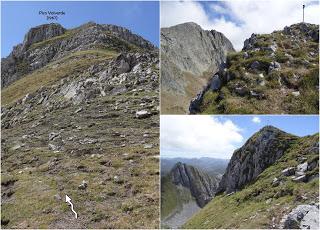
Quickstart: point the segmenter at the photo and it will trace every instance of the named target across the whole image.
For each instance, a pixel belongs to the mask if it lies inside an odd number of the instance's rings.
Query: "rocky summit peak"
[[[257,178],[259,174],[281,157],[290,146],[293,140],[296,140],[297,137],[283,131],[272,126],[265,126],[248,139],[248,141],[239,149],[235,151],[221,180],[218,191],[221,192],[231,193],[240,189],[244,186]]]
[[[48,24],[45,24],[34,27],[29,30],[25,36],[23,43],[23,47],[24,49],[28,48],[31,44],[43,41],[44,40],[52,38],[56,36],[62,35],[67,30],[59,24],[57,23],[52,23]]]
[[[178,24],[171,27],[169,28],[176,29],[189,29],[204,30],[201,27],[201,26],[194,22],[187,22],[179,24]]]
[[[161,59],[162,63],[161,74],[161,80],[162,92],[161,94],[162,112],[171,114],[178,113],[187,113],[188,107],[188,103],[197,92],[202,89],[206,81],[208,73],[216,72],[221,64],[226,61],[227,52],[234,52],[233,44],[221,33],[214,30],[204,30],[197,24],[193,22],[188,22],[165,28],[161,28]]]
[[[265,126],[259,130],[256,134],[263,134],[268,132],[269,133],[283,133],[283,134],[287,133],[282,130],[271,125],[267,125]]]

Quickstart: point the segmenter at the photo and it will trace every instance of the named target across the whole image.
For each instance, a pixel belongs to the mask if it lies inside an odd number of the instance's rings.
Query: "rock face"
[[[319,78],[319,66],[318,62],[319,56],[318,52],[319,46],[319,25],[304,23],[299,23],[284,28],[283,30],[275,31],[269,34],[252,34],[251,37],[245,40],[242,51],[228,54],[226,63],[213,73],[206,86],[201,89],[201,92],[196,92],[190,101],[189,112],[209,114],[213,113],[230,114],[242,114],[246,113],[255,114],[279,114],[283,113],[288,114],[318,114],[319,110],[319,88],[318,84]],[[308,100],[310,93],[315,95],[310,101]],[[299,72],[300,69],[306,69],[304,73]],[[305,84],[306,81],[311,84]]]
[[[185,114],[189,104],[183,104],[182,100],[174,105],[167,101],[168,97],[175,95],[179,95],[179,97],[185,97],[191,99],[190,95],[200,90],[205,85],[207,80],[204,76],[206,72],[211,73],[215,72],[223,61],[225,62],[227,53],[235,50],[234,49],[230,41],[221,33],[214,30],[204,30],[197,24],[191,22],[181,24],[167,28],[161,28],[161,59],[162,63],[161,74],[161,79],[162,95],[164,99],[163,107],[165,108],[164,112],[174,112],[173,109],[174,106],[182,108]],[[197,88],[197,91],[191,88]]]
[[[26,50],[29,46],[35,43],[43,41],[57,36],[61,35],[65,33],[66,29],[61,26],[60,24],[53,23],[51,24],[46,24],[35,27],[30,29],[29,31],[25,36],[22,46],[22,50]]]
[[[46,24],[31,28],[25,36],[23,43],[16,46],[7,58],[2,58],[2,66],[1,79],[2,87],[5,87],[25,75],[44,66],[50,62],[57,60],[73,52],[98,48],[113,49],[116,51],[125,51],[131,48],[155,50],[155,48],[150,42],[145,40],[141,36],[131,33],[128,29],[114,25],[102,25],[91,22],[88,23],[68,31],[59,24]]]
[[[237,191],[247,184],[255,180],[261,172],[281,157],[289,147],[292,140],[297,138],[271,126],[266,126],[250,138],[243,147],[235,151],[222,178],[219,185],[218,192],[224,192],[229,193]]]
[[[190,189],[192,195],[196,200],[199,207],[204,207],[214,196],[218,184],[218,180],[216,178],[212,177],[198,169],[192,166],[184,164],[180,162],[173,166],[175,167],[171,170],[170,175],[172,182],[176,185],[181,185],[189,189]]]

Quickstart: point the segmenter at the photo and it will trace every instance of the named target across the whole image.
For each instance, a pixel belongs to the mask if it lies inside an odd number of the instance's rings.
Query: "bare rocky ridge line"
[[[134,34],[129,30],[119,26],[106,24],[104,25],[97,24],[93,22],[90,22],[76,28],[68,30],[64,28],[59,24],[54,23],[41,25],[30,29],[25,36],[23,43],[19,44],[13,48],[13,50],[8,57],[2,59],[2,66],[1,79],[2,89],[26,74],[38,69],[55,60],[61,59],[64,56],[73,52],[98,48],[107,49],[113,49],[116,51],[127,51],[132,46],[142,49],[153,50],[158,49],[148,41],[142,38],[141,36]]]
[[[219,184],[217,192],[220,193],[222,192],[231,193],[241,189],[247,184],[255,180],[264,169],[271,165],[284,154],[287,149],[289,148],[292,141],[297,139],[297,137],[286,133],[272,126],[266,126],[255,134],[239,149],[234,152],[226,170]],[[285,136],[287,138],[281,138]]]

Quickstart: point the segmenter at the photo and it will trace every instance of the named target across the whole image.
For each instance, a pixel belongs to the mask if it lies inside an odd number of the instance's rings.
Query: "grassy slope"
[[[229,66],[227,71],[236,78],[221,89],[226,98],[219,102],[215,101],[219,93],[207,91],[205,95],[201,110],[203,114],[223,113],[234,114],[246,114],[250,113],[263,114],[281,113],[300,114],[317,114],[318,110],[319,94],[317,88],[319,81],[319,71],[318,62],[319,58],[318,49],[318,45],[316,42],[308,41],[302,46],[298,48],[293,44],[289,38],[286,38],[278,32],[268,35],[258,35],[259,40],[257,47],[261,46],[266,47],[271,44],[274,38],[277,42],[278,48],[273,59],[269,56],[271,52],[265,51],[250,51],[246,52],[254,57],[243,59],[243,51],[228,55],[227,62]],[[232,91],[236,83],[249,86],[250,89],[258,92],[262,92],[267,96],[267,100],[258,100],[254,98],[236,96]],[[281,91],[278,81],[280,77],[285,78],[292,82],[294,74],[301,76],[301,80],[298,81],[297,86],[301,94],[298,98],[290,94],[294,89],[289,89],[285,92]],[[283,68],[280,71],[267,75],[269,63],[273,60],[279,62]],[[262,68],[258,72],[250,70],[250,66],[254,61],[258,61],[262,64]],[[263,73],[266,82],[265,86],[257,85],[255,81],[259,78],[257,73]],[[284,53],[294,56],[290,66],[285,63],[290,59]],[[313,57],[309,55],[310,51],[317,54]],[[305,65],[304,60],[308,61],[310,65]],[[244,75],[246,71],[249,75]]]
[[[55,228],[59,226],[63,228],[157,228],[159,213],[159,159],[155,157],[159,154],[157,145],[158,141],[158,128],[149,124],[159,122],[157,116],[147,119],[150,121],[134,119],[122,110],[112,111],[113,103],[119,100],[130,101],[138,100],[144,96],[148,96],[145,91],[134,96],[130,93],[120,96],[106,96],[91,104],[83,105],[84,111],[79,115],[65,116],[72,113],[79,107],[68,107],[50,114],[47,118],[41,119],[42,124],[33,129],[37,136],[22,140],[21,136],[30,132],[30,126],[34,121],[38,121],[36,116],[20,126],[2,132],[3,137],[10,143],[23,141],[29,148],[28,152],[21,149],[16,150],[8,148],[2,158],[2,182],[17,180],[7,188],[2,183],[2,191],[8,189],[13,192],[8,201],[2,204],[2,220],[11,220],[6,227],[31,228]],[[60,129],[64,127],[63,138],[74,137],[73,141],[67,141],[65,145],[66,150],[58,153],[48,150],[47,144],[48,132]],[[75,221],[69,207],[62,201],[54,200],[54,194],[60,194],[63,200],[67,193],[73,200],[79,219]],[[99,145],[80,145],[79,140],[90,137],[101,140]],[[143,135],[148,130],[149,136],[146,142],[154,145],[153,149],[144,149]],[[110,118],[96,118],[96,112],[107,108]],[[78,186],[82,180],[88,181],[88,187],[86,191],[79,190]],[[34,108],[34,113],[43,114],[43,108]],[[112,179],[116,174],[121,178],[121,182],[116,182]],[[52,159],[58,158],[57,164],[52,166]],[[125,138],[120,138],[116,133],[125,134]],[[74,124],[81,126],[81,130],[75,129]],[[113,163],[109,166],[102,163],[109,161]],[[137,105],[131,109],[138,109],[139,105]]]
[[[295,183],[291,181],[289,177],[285,177],[280,174],[282,170],[290,166],[295,166],[298,164],[297,159],[299,155],[307,158],[308,162],[319,158],[318,154],[311,154],[305,150],[311,145],[319,140],[318,134],[313,136],[301,138],[295,142],[282,158],[281,158],[273,165],[268,168],[259,176],[257,180],[240,191],[230,196],[223,195],[219,195],[212,200],[209,204],[191,218],[183,227],[186,228],[235,228],[272,228],[272,218],[277,225],[284,214],[289,212],[291,208],[301,203],[318,200],[319,192],[319,181],[316,179],[307,183]],[[284,183],[276,187],[270,186],[275,177],[280,178]],[[315,174],[319,171],[319,167],[308,173]],[[309,201],[303,201],[302,196],[306,196]]]
[[[159,130],[157,125],[159,120],[157,115],[147,119],[138,120],[124,111],[127,106],[133,110],[141,110],[139,104],[126,102],[140,102],[145,97],[155,97],[154,92],[139,92],[134,95],[130,92],[118,96],[108,95],[101,98],[95,99],[94,103],[82,104],[83,112],[73,114],[80,106],[72,106],[46,113],[44,107],[36,105],[23,123],[18,126],[2,131],[2,139],[11,144],[2,153],[1,171],[2,191],[6,194],[1,205],[1,211],[2,227],[11,228],[159,228],[159,177],[158,142]],[[103,47],[99,49],[78,51],[49,64],[44,67],[29,74],[2,90],[2,104],[7,105],[19,100],[28,93],[32,93],[43,86],[49,87],[65,77],[73,74],[78,75],[93,64],[108,61],[116,56],[118,52]],[[65,141],[72,136],[72,141],[66,141],[64,150],[60,152],[53,152],[48,149],[48,132],[62,130]],[[76,221],[71,211],[64,201],[65,193],[71,197],[79,217]],[[100,140],[97,145],[91,144],[82,145],[78,142],[86,138],[95,138]],[[58,38],[42,42],[30,48],[37,48],[67,37],[63,36]],[[89,183],[86,191],[79,190],[78,186],[83,179]],[[97,110],[100,114],[107,111],[106,118],[97,118]],[[24,144],[22,148],[16,149],[12,148],[16,142]],[[151,149],[144,149],[144,142],[154,145]],[[63,200],[57,200],[53,197],[58,193]],[[27,134],[34,135],[23,140],[22,136]],[[114,175],[118,175],[121,181],[114,181]],[[115,111],[115,103],[120,103]],[[142,137],[147,132],[150,137]],[[120,134],[124,133],[125,137],[119,138]],[[102,162],[112,162],[109,166]],[[32,125],[39,123],[35,127],[30,129]],[[47,116],[41,118],[42,113]],[[55,164],[54,159],[58,159]]]

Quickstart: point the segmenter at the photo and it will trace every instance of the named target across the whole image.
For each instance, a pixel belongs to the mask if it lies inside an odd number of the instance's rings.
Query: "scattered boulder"
[[[120,74],[128,72],[130,70],[130,66],[129,63],[127,63],[123,58],[120,62],[120,64],[119,64],[117,73]]]
[[[300,176],[294,177],[292,180],[292,181],[297,182],[306,182],[307,180],[307,179],[306,175],[302,175]]]
[[[144,147],[144,149],[149,149],[153,147],[153,145],[151,144],[145,144]]]
[[[54,199],[58,201],[61,201],[62,199],[60,195],[59,194],[55,194],[57,195],[54,195]]]
[[[250,96],[259,100],[261,100],[266,98],[264,93],[255,91],[254,90],[250,90]]]
[[[260,67],[260,63],[258,61],[254,61],[250,66],[250,68],[254,70],[258,70]]]
[[[273,71],[277,71],[281,69],[281,67],[280,63],[279,63],[275,61],[271,62],[269,66],[268,73],[271,73]]]
[[[221,81],[219,75],[216,74],[212,79],[210,85],[210,89],[214,91],[216,91],[220,89],[221,85]]]
[[[48,145],[49,150],[56,151],[57,152],[61,150],[62,148],[62,146],[57,145],[50,143]]]
[[[122,179],[118,176],[114,176],[113,180],[114,182],[115,183],[120,184],[124,183],[124,180]]]
[[[249,54],[246,52],[243,53],[243,58],[245,59],[249,58]]]
[[[83,190],[85,190],[86,189],[88,185],[87,181],[83,180],[82,182],[78,187],[78,189]]]
[[[243,97],[249,94],[249,90],[245,87],[236,87],[234,90],[235,93],[240,96]]]
[[[272,186],[275,187],[279,185],[280,184],[280,180],[278,178],[274,178],[272,182]]]
[[[300,96],[300,92],[298,91],[293,91],[291,94],[296,97]]]
[[[61,136],[60,135],[59,133],[51,132],[49,135],[49,141],[53,140]]]
[[[295,172],[295,168],[294,167],[290,167],[285,169],[282,171],[282,174],[285,176],[290,176],[294,175]]]
[[[140,110],[142,111],[136,111],[135,117],[139,119],[147,118],[151,116],[152,115],[149,111],[145,110]]]
[[[297,168],[296,174],[299,175],[304,175],[305,173],[308,169],[308,162],[304,162],[304,163],[298,165]]]

